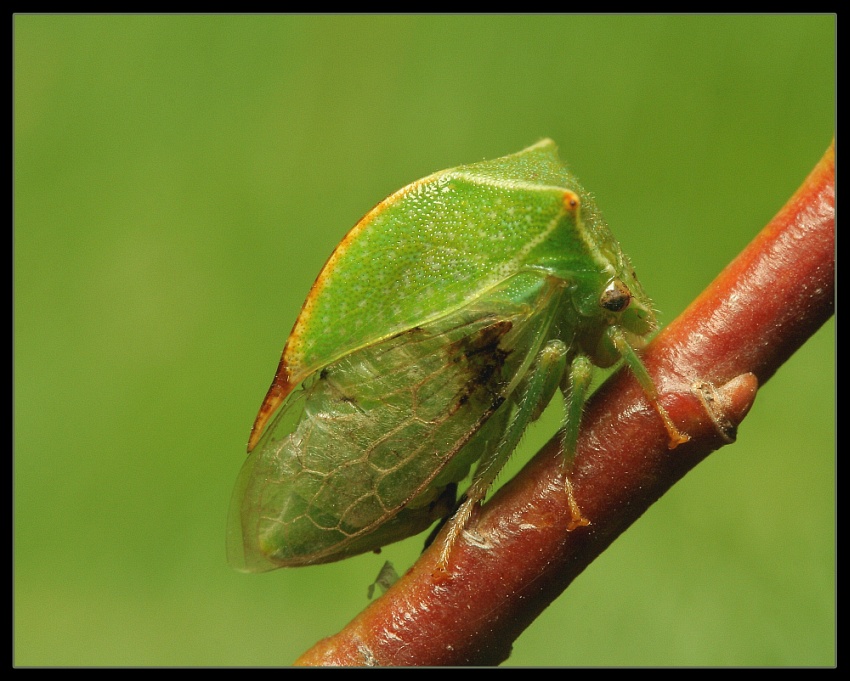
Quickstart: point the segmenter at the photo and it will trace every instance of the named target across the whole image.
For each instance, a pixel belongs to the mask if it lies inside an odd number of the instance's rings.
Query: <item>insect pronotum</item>
[[[398,190],[366,214],[337,246],[314,283],[285,346],[278,370],[253,426],[248,446],[249,456],[239,476],[230,509],[228,559],[236,568],[251,571],[328,562],[375,549],[422,531],[438,519],[452,515],[440,559],[443,569],[449,564],[451,548],[526,429],[560,388],[566,405],[561,435],[565,466],[565,488],[574,518],[569,530],[588,523],[573,498],[568,476],[593,367],[608,367],[622,358],[634,373],[667,427],[672,447],[685,440],[659,404],[654,385],[636,352],[657,327],[653,310],[629,263],[589,196],[561,161],[552,140],[544,140],[516,154],[438,172]],[[458,507],[454,490],[474,466],[472,477]]]

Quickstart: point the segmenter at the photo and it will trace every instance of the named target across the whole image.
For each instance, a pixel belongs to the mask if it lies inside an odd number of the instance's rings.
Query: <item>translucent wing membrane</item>
[[[260,571],[283,566],[326,562],[374,549],[419,532],[439,518],[450,514],[454,506],[454,484],[467,475],[470,465],[501,440],[513,405],[511,397],[546,339],[552,314],[540,314],[556,305],[562,282],[537,272],[518,274],[463,308],[428,325],[409,330],[344,357],[313,375],[287,400],[244,465],[231,504],[228,541],[229,560],[238,569]]]

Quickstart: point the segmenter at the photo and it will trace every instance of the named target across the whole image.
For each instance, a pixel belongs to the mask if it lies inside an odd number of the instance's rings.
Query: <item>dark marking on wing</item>
[[[446,350],[452,363],[464,363],[468,378],[455,397],[454,403],[450,411],[454,413],[476,396],[480,399],[488,394],[493,411],[505,400],[501,393],[502,385],[502,369],[510,352],[500,347],[500,342],[513,326],[512,322],[505,320],[493,323],[449,345]]]

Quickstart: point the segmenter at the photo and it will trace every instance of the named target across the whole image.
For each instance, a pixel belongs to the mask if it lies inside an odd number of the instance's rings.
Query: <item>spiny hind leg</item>
[[[567,347],[559,340],[551,340],[542,348],[529,372],[528,378],[500,439],[495,446],[489,448],[477,465],[472,481],[464,496],[464,500],[448,523],[448,527],[439,558],[438,570],[446,572],[452,547],[459,537],[482,499],[502,468],[516,448],[527,426],[538,417],[557,389],[566,365]]]

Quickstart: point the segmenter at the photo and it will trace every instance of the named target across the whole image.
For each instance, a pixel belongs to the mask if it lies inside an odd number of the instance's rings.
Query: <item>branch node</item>
[[[752,406],[758,387],[758,381],[754,374],[746,373],[738,376],[726,383],[718,389],[709,381],[701,380],[694,382],[691,387],[691,391],[699,400],[714,426],[717,433],[727,445],[735,442],[737,434],[737,427]]]

